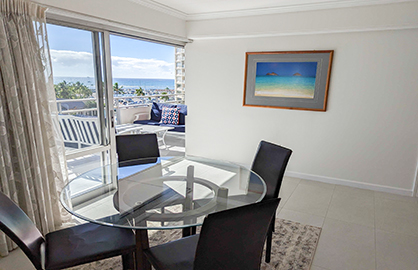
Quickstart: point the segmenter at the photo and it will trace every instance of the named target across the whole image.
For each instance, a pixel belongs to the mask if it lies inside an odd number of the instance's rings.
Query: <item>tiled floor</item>
[[[278,217],[316,226],[323,227],[311,270],[377,269],[381,270],[386,269],[395,270],[418,269],[418,199],[390,194],[336,185],[327,184],[286,177],[281,188],[282,197]]]
[[[407,197],[317,182],[285,177],[281,190],[281,201],[278,211],[278,217],[316,226],[323,227],[311,270],[336,270],[353,269],[358,270],[365,269],[370,270],[374,269],[403,270],[418,269],[418,198]],[[5,270],[23,269],[33,269],[24,255],[19,251],[14,251],[10,256],[0,260],[0,269]]]

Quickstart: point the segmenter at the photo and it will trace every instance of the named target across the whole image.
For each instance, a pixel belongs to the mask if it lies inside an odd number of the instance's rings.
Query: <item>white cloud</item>
[[[174,79],[174,63],[170,63],[162,60],[150,59],[143,59],[124,57],[112,56],[112,73],[114,78],[149,78]],[[81,77],[94,76],[93,59],[92,53],[86,52],[80,52],[60,50],[51,50],[51,54],[54,76],[61,77]]]
[[[92,53],[86,52],[80,52],[61,50],[51,50],[51,55],[53,71],[54,76],[63,77],[85,77],[90,76],[91,78],[94,74],[93,61],[93,57]]]
[[[170,63],[162,60],[150,59],[143,59],[123,57],[113,56],[112,59],[112,71],[113,77],[118,78],[151,78],[174,79],[174,63]]]

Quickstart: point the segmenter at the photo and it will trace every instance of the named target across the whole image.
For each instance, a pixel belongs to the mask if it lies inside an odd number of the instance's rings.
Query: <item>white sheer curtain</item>
[[[14,200],[27,214],[44,234],[53,230],[65,221],[70,218],[59,202],[59,193],[67,179],[65,164],[64,147],[58,124],[49,50],[46,31],[45,9],[33,3],[21,0],[0,0],[0,153],[0,190]],[[0,255],[5,255],[14,247],[13,243],[0,231]]]

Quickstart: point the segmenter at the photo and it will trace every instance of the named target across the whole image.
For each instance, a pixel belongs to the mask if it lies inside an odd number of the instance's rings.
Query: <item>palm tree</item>
[[[169,97],[167,96],[162,96],[161,99],[166,101],[166,103],[169,99]],[[167,92],[162,92],[162,95],[167,95]]]
[[[135,94],[138,96],[144,96],[145,94],[141,86],[140,88],[139,88],[135,90]]]
[[[119,87],[119,86],[117,82],[115,82],[113,88],[115,94],[124,94],[123,86]]]

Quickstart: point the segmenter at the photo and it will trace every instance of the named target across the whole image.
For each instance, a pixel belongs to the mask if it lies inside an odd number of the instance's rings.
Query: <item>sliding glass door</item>
[[[113,108],[113,92],[111,79],[110,56],[106,51],[109,46],[109,36],[107,32],[76,28],[58,25],[48,24],[48,33],[54,79],[54,84],[59,114],[60,126],[66,150],[67,164],[70,180],[93,168],[101,167],[115,162],[116,156],[114,147]],[[72,196],[82,196],[97,191],[103,188],[111,188],[116,179],[107,179],[105,175],[112,175],[104,173],[95,178],[89,179],[85,186],[73,187]]]
[[[48,33],[54,80],[54,84],[59,112],[60,126],[66,149],[67,164],[70,180],[89,170],[116,163],[115,130],[116,124],[133,123],[136,114],[141,114],[143,118],[136,120],[146,120],[149,115],[150,106],[154,102],[184,104],[184,48],[169,44],[154,42],[135,37],[88,27],[83,27],[78,24],[55,22],[48,24]],[[103,171],[94,178],[86,179],[86,185],[72,188],[72,196],[80,197],[80,202],[87,198],[93,193],[99,192],[103,189],[115,188],[116,179],[108,179],[109,175],[117,175]],[[124,111],[124,118],[119,115],[120,111]]]

